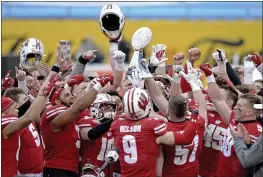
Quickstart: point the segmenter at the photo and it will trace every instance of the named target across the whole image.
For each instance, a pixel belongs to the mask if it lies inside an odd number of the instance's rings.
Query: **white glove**
[[[253,72],[256,67],[253,62],[248,60],[244,60],[244,84],[252,84],[253,82]]]
[[[121,51],[115,51],[113,56],[112,59],[116,61],[116,70],[121,71],[125,70],[124,69],[124,62],[126,55],[126,54]]]
[[[181,75],[179,73],[180,71],[184,71],[183,67],[180,65],[173,65],[172,70],[173,70],[173,74],[172,77],[174,82],[176,83],[180,83]]]
[[[199,69],[195,69],[198,73],[198,78],[200,79],[196,80],[196,84],[201,88],[205,88],[204,87],[201,80],[202,76],[203,75],[201,70]]]
[[[197,71],[193,68],[191,63],[188,60],[187,62],[188,74],[186,74],[182,71],[181,70],[179,74],[183,76],[190,85],[192,89],[193,92],[197,90],[200,90],[200,86],[198,86],[197,81],[198,79],[199,81],[199,75]]]
[[[222,63],[226,63],[227,61],[226,57],[225,52],[224,50],[216,49],[221,51],[221,57],[223,58],[220,58],[220,56],[219,51],[213,53],[212,56],[214,59],[218,64]]]
[[[153,44],[152,49],[152,51],[150,60],[150,64],[154,66],[157,66],[163,63],[169,59],[167,58],[165,58],[166,47],[167,47],[166,45],[162,44],[157,44],[155,47]]]
[[[144,80],[142,79],[140,75],[141,75],[140,71],[136,70],[133,70],[131,74],[132,75],[127,76],[128,78],[131,82],[133,86],[133,87],[138,88],[143,88],[144,84]]]

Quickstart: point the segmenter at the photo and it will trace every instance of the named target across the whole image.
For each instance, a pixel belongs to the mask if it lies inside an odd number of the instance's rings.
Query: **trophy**
[[[150,73],[148,69],[148,65],[143,58],[143,49],[147,46],[148,46],[151,41],[152,37],[152,32],[149,28],[145,27],[141,27],[135,32],[132,38],[132,44],[134,51],[129,67],[127,72],[127,76],[131,76],[133,71],[137,71],[139,74],[139,78],[142,79],[149,77],[153,77],[151,73]]]

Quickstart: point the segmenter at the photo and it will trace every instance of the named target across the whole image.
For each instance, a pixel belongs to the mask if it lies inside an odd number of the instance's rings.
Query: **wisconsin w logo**
[[[138,105],[141,109],[145,111],[146,110],[146,106],[147,106],[149,100],[148,100],[146,95],[142,92],[141,92],[138,103]]]

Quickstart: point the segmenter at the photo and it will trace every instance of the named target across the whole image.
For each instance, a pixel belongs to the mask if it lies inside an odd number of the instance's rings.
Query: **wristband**
[[[118,43],[116,43],[110,42],[110,46],[109,49],[110,53],[117,51],[118,51]]]
[[[158,66],[155,66],[151,64],[149,64],[148,67],[148,69],[151,74],[155,73],[156,70]]]
[[[116,68],[115,69],[119,71],[123,71],[124,69],[124,62],[120,63],[116,62]]]
[[[190,83],[190,85],[193,93],[195,91],[201,90],[199,86],[195,83]]]
[[[206,77],[207,79],[207,83],[211,83],[216,82],[214,77],[213,74],[211,75]]]
[[[84,65],[86,65],[89,61],[90,60],[85,60],[83,56],[83,54],[79,56],[78,61],[80,63]]]
[[[102,87],[100,83],[98,83],[94,85],[93,87],[98,93],[102,88]]]
[[[60,70],[60,66],[58,64],[54,64],[51,70],[52,71],[58,73],[59,73]]]

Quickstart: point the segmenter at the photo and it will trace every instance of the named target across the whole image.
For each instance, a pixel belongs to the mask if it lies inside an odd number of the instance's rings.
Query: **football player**
[[[21,134],[21,130],[25,128],[29,129],[32,122],[35,118],[39,116],[42,109],[38,109],[44,107],[47,98],[54,85],[53,79],[57,76],[51,71],[45,83],[42,86],[35,100],[25,114],[18,119],[18,104],[11,99],[4,96],[1,101],[2,111],[1,119],[2,125],[2,146],[3,144],[2,150],[3,154],[2,161],[2,176],[6,177],[15,176],[18,172],[18,167],[17,160],[17,155],[19,148],[19,137]],[[31,136],[31,143],[23,142],[25,146],[37,147],[38,144],[31,144],[36,139],[32,133]],[[29,160],[27,158],[20,160]],[[21,168],[24,169],[26,168]]]
[[[82,139],[81,144],[80,152],[80,156],[82,159],[82,163],[83,161],[82,168],[86,164],[90,164],[94,165],[98,167],[102,166],[105,160],[105,158],[108,152],[113,149],[113,138],[110,132],[107,133],[107,132],[102,135],[104,136],[94,137],[97,139],[89,139],[86,135],[89,130],[94,127],[102,123],[114,118],[118,109],[116,103],[110,95],[101,93],[102,94],[98,94],[95,100],[92,104],[90,108],[90,111],[91,117],[86,116],[78,122],[78,123],[80,130],[80,138]],[[106,175],[108,174],[106,170]],[[84,134],[84,136],[81,135]]]
[[[220,92],[219,88],[216,84],[213,74],[210,67],[208,65],[204,65],[201,69],[205,74],[207,79],[209,96],[217,111],[222,118],[225,124],[233,126],[235,130],[238,122],[242,123],[246,128],[251,138],[252,143],[253,142],[257,141],[258,136],[262,133],[262,126],[258,123],[256,119],[258,112],[253,107],[254,104],[261,104],[260,100],[257,96],[248,94],[241,95],[238,100],[236,105],[233,110],[228,106]],[[219,156],[217,175],[218,177],[223,176],[229,177],[240,176],[245,176],[245,170],[240,163],[236,155],[233,145],[234,141],[231,135],[229,127],[228,127],[223,139],[222,144],[221,152]]]

